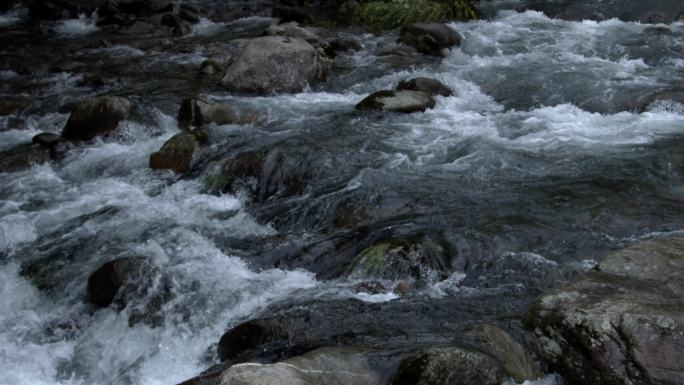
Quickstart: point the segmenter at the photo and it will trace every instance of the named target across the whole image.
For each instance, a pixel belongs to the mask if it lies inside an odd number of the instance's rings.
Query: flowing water
[[[253,317],[269,305],[307,298],[328,301],[353,298],[372,303],[402,303],[396,294],[354,294],[355,279],[339,278],[338,256],[383,238],[428,234],[450,250],[452,273],[448,279],[409,294],[413,301],[436,301],[480,291],[490,293],[484,314],[507,301],[503,293],[516,292],[526,301],[592,265],[600,256],[633,240],[684,230],[684,106],[666,101],[643,113],[639,103],[654,92],[684,88],[684,22],[667,25],[671,33],[657,33],[653,25],[609,19],[601,22],[556,20],[534,11],[499,11],[491,20],[451,24],[464,36],[464,45],[440,61],[409,53],[395,42],[396,35],[375,36],[351,31],[365,49],[339,55],[329,81],[299,94],[252,97],[228,95],[216,81],[197,76],[197,67],[206,57],[229,56],[244,43],[230,38],[244,35],[266,19],[252,18],[248,24],[200,22],[192,35],[176,40],[165,36],[118,36],[109,47],[95,44],[108,35],[86,18],[39,25],[27,23],[25,12],[16,9],[0,16],[0,93],[4,99],[20,100],[26,106],[18,113],[0,118],[0,151],[28,141],[39,132],[60,132],[68,116],[63,107],[89,96],[107,93],[129,97],[138,107],[135,119],[123,122],[116,135],[74,148],[61,160],[0,177],[0,383],[10,385],[75,384],[174,384],[196,375],[215,363],[214,346],[226,328]],[[146,255],[165,273],[172,299],[163,306],[163,325],[129,324],[130,309],[93,309],[85,302],[87,276],[104,262],[127,255]],[[175,114],[182,98],[199,92],[219,100],[262,111],[266,120],[259,125],[210,127],[212,143],[186,178],[148,169],[148,156],[178,130]],[[206,170],[216,161],[246,151],[262,151],[282,157],[274,177],[300,179],[295,192],[282,193],[278,180],[254,193],[213,194],[204,187]],[[456,97],[437,97],[437,107],[424,113],[405,115],[357,113],[353,106],[372,91],[389,88],[409,76],[430,76],[456,89]],[[44,288],[29,279],[25,266],[44,266],[50,281]],[[342,240],[331,252],[330,240]],[[554,383],[555,376],[539,382]]]

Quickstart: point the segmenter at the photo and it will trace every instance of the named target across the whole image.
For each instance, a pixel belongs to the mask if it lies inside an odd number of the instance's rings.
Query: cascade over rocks
[[[282,36],[268,36],[252,39],[227,70],[222,82],[223,86],[232,91],[260,94],[300,92],[308,85],[313,85],[324,80],[331,65],[331,61],[322,49],[316,48],[302,39]]]
[[[540,298],[530,310],[529,325],[539,336],[545,357],[557,371],[574,383],[590,383],[610,385],[629,384],[684,384],[684,315],[684,302],[681,295],[684,288],[684,237],[671,237],[640,242],[603,258],[597,270]]]
[[[62,137],[67,140],[74,141],[85,141],[93,139],[98,136],[106,134],[116,129],[120,121],[126,119],[130,116],[133,107],[132,103],[123,98],[114,96],[101,96],[85,101],[75,106],[62,132]]]
[[[89,301],[99,307],[107,307],[113,303],[120,310],[124,308],[131,299],[143,297],[153,282],[156,268],[151,264],[147,258],[141,257],[125,257],[108,262],[101,266],[89,276],[87,288]]]

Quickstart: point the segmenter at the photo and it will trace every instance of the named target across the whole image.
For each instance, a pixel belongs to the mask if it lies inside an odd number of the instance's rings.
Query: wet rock
[[[147,258],[141,257],[126,257],[107,262],[96,270],[89,276],[87,288],[89,302],[101,307],[107,307],[113,304],[120,310],[124,308],[130,300],[144,296],[153,282],[155,271],[154,267]]]
[[[354,292],[358,293],[377,294],[383,293],[387,291],[386,287],[381,282],[377,281],[368,281],[359,283],[354,286]]]
[[[506,374],[518,383],[535,380],[541,377],[541,371],[530,354],[525,349],[522,345],[502,329],[494,325],[486,324],[474,325],[468,328],[467,334],[475,339],[486,353],[497,359]]]
[[[277,25],[271,25],[266,30],[266,34],[270,36],[281,36],[297,38],[305,41],[314,47],[321,49],[326,53],[330,51],[328,43],[312,32],[299,26],[298,22],[290,22]]]
[[[348,268],[350,277],[383,279],[392,281],[407,280],[432,283],[446,278],[450,267],[450,263],[444,247],[438,241],[428,237],[417,236],[403,240],[390,240],[377,243],[365,249],[352,260]]]
[[[0,172],[17,172],[25,170],[35,165],[46,163],[51,159],[50,151],[38,145],[32,144],[23,144],[4,151],[0,152]]]
[[[471,385],[475,384],[482,385],[500,385],[504,378],[504,374],[498,362],[493,358],[485,354],[456,347],[446,347],[428,349],[403,361],[392,381],[392,385]]]
[[[606,257],[600,263],[597,270],[542,297],[530,310],[529,326],[539,335],[544,355],[552,367],[573,383],[597,383],[609,385],[628,384],[683,384],[684,375],[684,316],[684,302],[680,294],[684,288],[684,238],[674,237],[640,242]]]
[[[400,34],[399,41],[413,47],[418,51],[425,54],[439,56],[444,56],[444,49],[460,46],[462,38],[457,32],[445,24],[439,23],[415,23],[406,26],[401,29]]]
[[[423,77],[418,77],[402,81],[394,88],[397,90],[418,91],[427,93],[433,96],[439,95],[447,97],[454,95],[454,92],[447,86],[437,80]]]
[[[664,110],[669,112],[682,113],[684,114],[684,90],[669,90],[650,95],[646,97],[641,101],[639,110],[642,112],[646,112],[656,110]]]
[[[394,287],[393,292],[398,295],[402,295],[400,296],[406,295],[410,292],[411,288],[410,284],[404,281],[401,281]]]
[[[43,148],[50,150],[53,155],[57,146],[61,141],[61,136],[55,133],[41,133],[36,135],[32,139],[32,143],[40,145]]]
[[[220,385],[265,385],[269,384],[290,385],[348,384],[363,385],[379,385],[381,381],[381,375],[372,370],[361,350],[350,348],[321,348],[279,363],[265,365],[254,363],[235,365],[224,372],[221,376]]]
[[[110,96],[104,96],[88,100],[75,106],[62,133],[62,137],[67,140],[74,141],[79,141],[90,140],[100,135],[106,134],[116,129],[120,121],[129,117],[132,111],[132,103],[125,99],[120,97]]]
[[[330,41],[329,44],[331,50],[336,53],[341,52],[355,51],[359,51],[363,49],[363,45],[355,39],[351,37],[339,37]]]
[[[179,110],[178,119],[179,126],[183,129],[188,130],[197,127],[202,127],[209,124],[225,125],[230,124],[248,124],[258,122],[258,117],[255,113],[243,114],[239,113],[236,109],[228,105],[201,98],[188,98],[183,101]]]
[[[241,92],[264,94],[275,92],[298,92],[308,85],[312,85],[325,79],[326,75],[331,64],[330,59],[320,50],[301,39],[279,36],[267,36],[251,40],[243,52],[239,55],[228,69],[221,83],[228,89]]]
[[[357,104],[356,108],[360,110],[377,110],[406,113],[422,112],[435,106],[436,102],[432,96],[424,92],[412,91],[398,91],[384,90],[373,93]]]
[[[211,59],[211,58],[203,61],[200,67],[200,72],[207,75],[210,75],[222,73],[225,67],[225,63],[216,59]]]
[[[669,36],[674,34],[672,30],[670,28],[658,26],[659,27],[649,27],[645,28],[643,32],[647,34],[663,36]]]
[[[199,147],[203,140],[206,140],[205,135],[201,130],[192,130],[194,131],[180,133],[173,136],[168,141],[164,143],[160,150],[151,154],[149,164],[151,169],[158,170],[171,170],[177,173],[183,173],[189,170],[195,152]]]

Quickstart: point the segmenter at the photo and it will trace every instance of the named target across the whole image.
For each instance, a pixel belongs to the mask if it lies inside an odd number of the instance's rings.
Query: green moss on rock
[[[442,21],[454,19],[461,20],[477,19],[477,13],[474,7],[466,0],[373,0],[362,3],[357,15],[357,22],[373,31],[399,28],[405,25],[416,22],[427,22]]]

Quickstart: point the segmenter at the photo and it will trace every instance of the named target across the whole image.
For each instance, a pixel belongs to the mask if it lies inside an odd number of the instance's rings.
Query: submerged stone
[[[437,80],[423,77],[417,77],[411,79],[403,80],[396,86],[396,90],[418,91],[427,93],[433,96],[437,96],[438,95],[447,97],[454,95],[454,92],[447,86]]]
[[[357,104],[356,108],[360,110],[377,110],[406,113],[423,112],[428,109],[433,108],[436,104],[434,98],[427,93],[418,91],[398,91],[384,90],[373,93]]]

